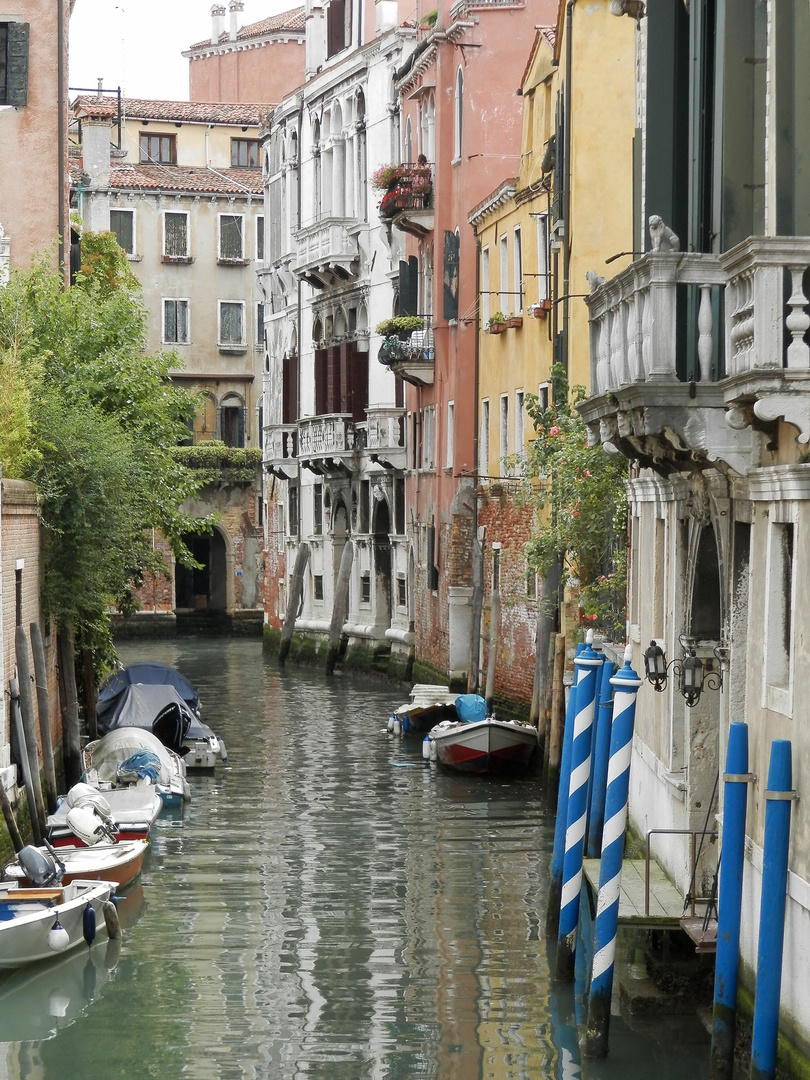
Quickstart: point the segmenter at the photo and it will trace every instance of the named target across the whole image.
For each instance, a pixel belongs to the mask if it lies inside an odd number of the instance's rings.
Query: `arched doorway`
[[[201,565],[197,568],[187,568],[177,563],[175,569],[175,605],[177,609],[196,609],[227,610],[226,542],[221,532],[215,528],[212,534],[184,534],[183,539],[196,561]]]
[[[385,497],[377,500],[374,517],[374,543],[375,625],[391,626],[391,570],[392,566],[390,536],[390,512]]]

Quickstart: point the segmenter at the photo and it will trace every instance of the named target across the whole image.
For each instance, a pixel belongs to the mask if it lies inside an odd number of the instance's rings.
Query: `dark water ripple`
[[[386,718],[403,694],[391,685],[294,670],[282,672],[262,656],[258,642],[193,640],[125,647],[123,659],[155,658],[180,667],[199,686],[206,721],[226,740],[230,761],[213,776],[192,778],[193,802],[182,812],[159,819],[141,886],[129,901],[131,920],[119,959],[105,967],[104,944],[72,960],[70,978],[51,972],[36,993],[24,980],[0,1032],[0,1080],[109,1080],[114,1077],[210,1080],[568,1080],[575,1077],[672,1080],[696,1080],[706,1074],[707,1042],[691,1021],[631,1033],[616,1017],[609,1060],[578,1064],[575,993],[552,994],[544,939],[545,897],[553,823],[537,778],[508,782],[456,777],[423,765],[419,740],[386,735]],[[676,1062],[670,1052],[675,1037],[682,1049]]]

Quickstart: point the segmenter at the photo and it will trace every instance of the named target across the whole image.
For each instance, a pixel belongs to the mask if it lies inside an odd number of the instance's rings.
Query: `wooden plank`
[[[645,911],[645,860],[624,860],[622,867],[618,922],[623,925],[633,925],[678,926],[684,914],[684,899],[656,862],[650,862],[650,879],[649,902]],[[583,865],[585,876],[594,891],[598,893],[599,882],[600,860],[585,860]]]

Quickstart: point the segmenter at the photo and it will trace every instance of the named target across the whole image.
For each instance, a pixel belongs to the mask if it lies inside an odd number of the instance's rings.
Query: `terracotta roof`
[[[140,191],[171,191],[195,194],[217,194],[261,196],[263,192],[262,173],[260,169],[231,169],[215,170],[204,167],[174,166],[118,163],[113,162],[110,171],[110,187],[117,189],[132,189]]]
[[[223,103],[215,103],[122,98],[122,109],[125,118],[231,124],[242,126],[258,126],[260,119],[259,104]],[[95,113],[97,106],[97,99],[90,96],[78,98],[76,103],[83,109],[87,108]],[[117,115],[117,102],[115,108],[113,115]]]
[[[237,30],[237,41],[245,40],[284,32],[305,33],[305,8],[302,6],[242,27]],[[206,48],[212,46],[212,42],[209,38],[189,46],[189,51]],[[218,44],[226,44],[230,39],[228,31],[221,33]]]

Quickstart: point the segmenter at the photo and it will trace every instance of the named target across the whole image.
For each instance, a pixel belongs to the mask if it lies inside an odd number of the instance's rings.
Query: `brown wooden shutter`
[[[7,59],[5,104],[16,106],[25,106],[28,102],[29,31],[29,23],[9,22],[7,26]]]

